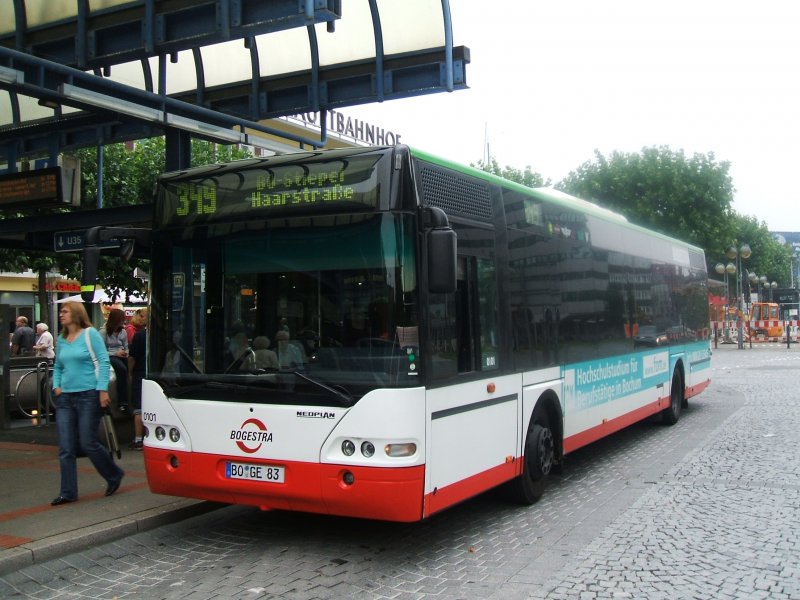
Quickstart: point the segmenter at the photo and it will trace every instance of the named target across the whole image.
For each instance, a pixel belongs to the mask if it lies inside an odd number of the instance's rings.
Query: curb
[[[228,506],[221,503],[193,500],[181,500],[176,502],[80,529],[36,540],[8,549],[0,550],[0,575],[4,575],[30,566],[58,558],[68,554],[81,551],[128,536],[197,516]]]

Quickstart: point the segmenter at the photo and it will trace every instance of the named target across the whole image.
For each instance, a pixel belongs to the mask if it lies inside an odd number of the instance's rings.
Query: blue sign
[[[56,232],[54,235],[54,250],[57,252],[68,252],[81,251],[85,246],[85,240],[86,234],[85,230],[79,230],[75,231],[70,231]],[[96,245],[101,248],[117,248],[121,246],[121,241],[114,239],[100,242]]]

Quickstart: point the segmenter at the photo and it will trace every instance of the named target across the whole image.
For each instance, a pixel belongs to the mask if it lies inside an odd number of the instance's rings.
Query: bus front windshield
[[[160,283],[153,295],[150,340],[149,377],[162,385],[168,395],[218,400],[349,405],[375,387],[418,386],[417,284],[412,216],[375,212],[369,215],[342,215],[214,225],[165,231],[156,244],[152,280]]]

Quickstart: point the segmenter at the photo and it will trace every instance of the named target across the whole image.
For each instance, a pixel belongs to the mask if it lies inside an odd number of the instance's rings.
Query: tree
[[[496,159],[490,158],[488,163],[481,160],[471,166],[500,177],[532,188],[546,186],[550,186],[551,182],[549,179],[545,180],[541,174],[533,171],[530,165],[526,166],[524,170],[520,170],[510,166],[501,169]]]
[[[734,234],[731,222],[734,187],[729,172],[729,163],[716,161],[713,153],[685,156],[682,150],[675,152],[664,146],[645,148],[637,154],[615,152],[608,158],[596,150],[594,161],[585,163],[557,184],[557,188],[621,213],[632,222],[697,245],[712,255],[723,254]]]
[[[750,246],[752,253],[749,259],[743,259],[740,263],[746,280],[748,273],[754,273],[758,276],[766,276],[769,282],[776,281],[780,287],[789,287],[791,280],[791,251],[789,247],[782,244],[773,238],[765,222],[759,222],[755,216],[744,216],[734,212],[732,219],[732,226],[733,236],[727,246],[736,247],[746,243]],[[712,267],[718,262],[725,264],[730,260],[723,254],[716,256],[707,256],[707,260]]]

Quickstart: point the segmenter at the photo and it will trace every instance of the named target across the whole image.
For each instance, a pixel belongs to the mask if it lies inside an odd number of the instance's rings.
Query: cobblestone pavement
[[[489,493],[418,524],[393,524],[231,507],[18,571],[0,579],[0,598],[326,599],[331,598],[459,599],[668,598],[800,598],[800,400],[796,391],[800,348],[763,348],[748,350],[722,347],[714,353],[712,386],[695,399],[674,428],[643,422],[574,454],[538,504],[524,508],[507,503],[498,493]]]

